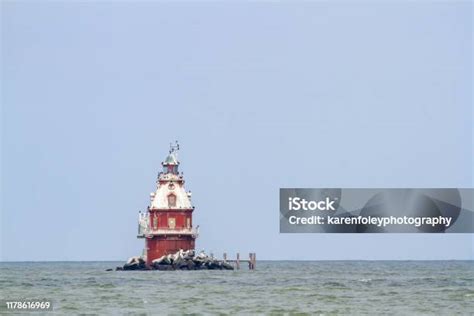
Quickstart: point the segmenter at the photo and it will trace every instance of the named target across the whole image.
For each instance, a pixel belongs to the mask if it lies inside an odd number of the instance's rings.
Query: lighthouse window
[[[176,207],[176,196],[174,194],[170,194],[169,196],[168,194],[168,207],[173,208],[171,207]]]
[[[154,229],[156,230],[158,226],[158,217],[155,215],[153,218],[153,229]]]
[[[178,166],[174,165],[167,165],[163,167],[165,173],[169,173],[176,174],[178,173]]]
[[[163,172],[166,173],[176,173],[175,170],[176,170],[176,166],[170,165],[165,165],[163,168]]]

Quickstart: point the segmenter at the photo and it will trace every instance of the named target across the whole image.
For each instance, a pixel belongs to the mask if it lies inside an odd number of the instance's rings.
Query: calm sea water
[[[244,269],[237,271],[146,271],[106,272],[105,269],[124,264],[121,262],[0,263],[0,298],[7,299],[29,298],[33,299],[44,298],[53,300],[55,313],[64,314],[90,313],[121,314],[127,313],[141,314],[242,313],[246,314],[261,313],[360,314],[439,314],[446,315],[474,313],[474,262],[451,261],[437,262],[415,261],[411,262],[327,261],[322,262],[258,261],[255,272]]]

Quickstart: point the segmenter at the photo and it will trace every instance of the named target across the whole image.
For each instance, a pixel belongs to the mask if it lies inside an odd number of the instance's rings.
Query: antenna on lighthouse
[[[179,144],[177,140],[176,139],[175,144],[171,143],[170,144],[170,148],[169,153],[171,154],[177,152],[179,149]]]
[[[170,143],[170,148],[169,153],[170,157],[174,157],[174,161],[175,160],[177,164],[178,162],[178,156],[179,144],[177,140],[176,140],[174,144],[172,143]]]

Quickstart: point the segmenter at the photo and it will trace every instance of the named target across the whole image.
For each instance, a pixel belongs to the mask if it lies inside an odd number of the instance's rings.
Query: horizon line
[[[469,259],[257,259],[257,261],[300,261],[311,262],[334,261],[474,261],[474,257]],[[121,262],[124,260],[23,260],[19,261],[9,260],[6,261],[0,260],[0,263],[34,263],[55,262],[59,263],[60,262],[74,262],[78,263],[85,262]]]

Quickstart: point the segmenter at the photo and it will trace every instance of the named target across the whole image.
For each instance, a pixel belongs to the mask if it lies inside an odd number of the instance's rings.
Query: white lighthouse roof
[[[190,197],[185,190],[183,183],[167,182],[158,185],[157,189],[152,197],[150,208],[153,209],[180,209],[187,210],[193,208]]]
[[[166,158],[164,162],[162,163],[165,165],[175,165],[179,164],[179,163],[175,154],[175,152],[171,152]]]

